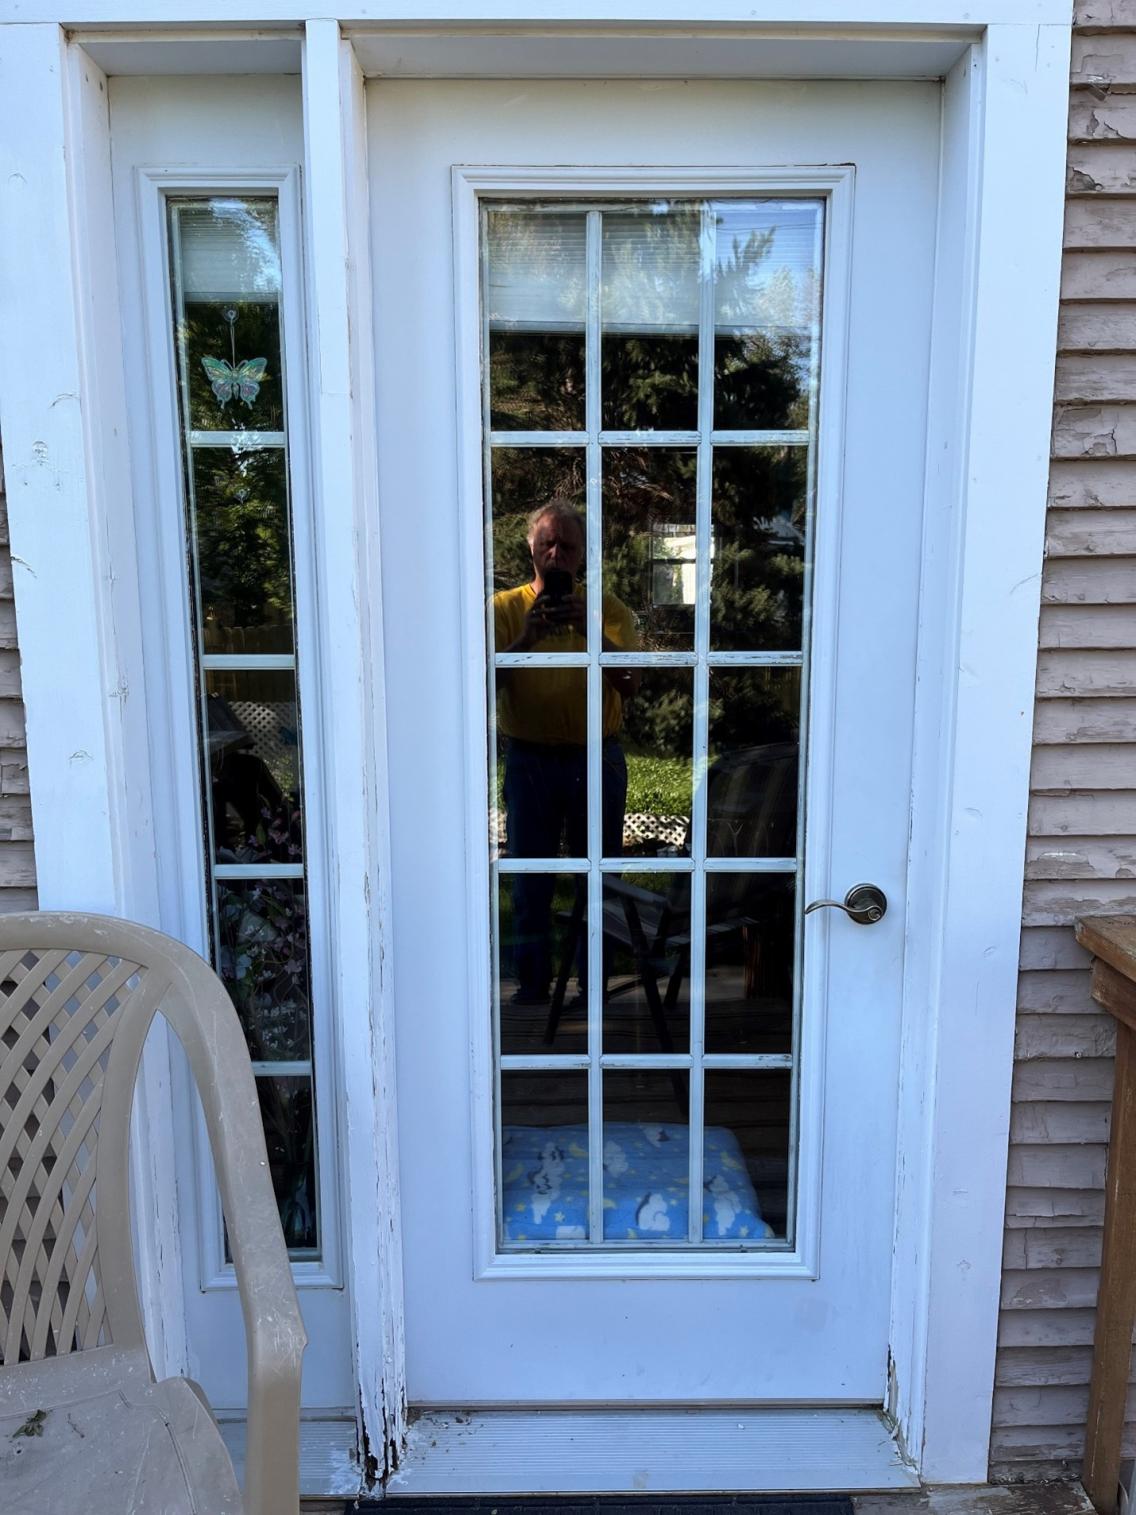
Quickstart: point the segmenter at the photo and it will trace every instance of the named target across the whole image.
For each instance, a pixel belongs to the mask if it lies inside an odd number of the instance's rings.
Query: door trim
[[[897,1198],[890,1368],[886,1400],[926,1482],[982,1482],[987,1472],[999,1305],[1025,843],[1064,203],[1070,26],[992,25],[949,74],[944,84],[940,214],[929,392],[926,498],[908,892],[909,930],[898,1142],[904,1155]]]

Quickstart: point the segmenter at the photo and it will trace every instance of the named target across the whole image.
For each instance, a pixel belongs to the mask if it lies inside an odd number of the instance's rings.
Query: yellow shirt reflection
[[[507,736],[532,743],[585,745],[587,737],[586,702],[586,670],[582,668],[510,668],[508,683],[498,688],[498,730]],[[524,620],[536,597],[531,583],[493,595],[495,647],[499,651],[508,647],[521,635]],[[603,634],[620,650],[633,650],[638,646],[632,612],[613,595],[602,596]],[[577,631],[565,628],[533,644],[533,652],[586,652],[585,638]],[[618,733],[622,723],[622,699],[606,678],[603,682],[602,734],[605,739]]]

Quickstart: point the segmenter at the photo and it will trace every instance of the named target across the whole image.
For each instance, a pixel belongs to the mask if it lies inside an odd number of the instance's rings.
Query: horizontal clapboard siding
[[[1077,1473],[1082,1455],[1100,1250],[1114,1047],[1114,1026],[1089,995],[1087,959],[1072,937],[1077,914],[1136,911],[1136,0],[1078,0],[1072,64],[1066,228],[1034,732],[1000,1325],[991,1447],[991,1476],[1014,1479]],[[1136,1453],[1136,1426],[1129,1426],[1127,1451]]]
[[[12,582],[12,565],[9,547],[2,461],[0,457],[0,912],[36,908],[36,878],[26,750],[25,728]]]

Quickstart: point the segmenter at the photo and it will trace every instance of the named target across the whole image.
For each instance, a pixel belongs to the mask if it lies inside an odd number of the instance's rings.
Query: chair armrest
[[[242,1037],[241,1056],[226,1067],[224,1103],[231,1111],[214,1127],[207,1119],[246,1332],[248,1359],[248,1402],[245,1489],[245,1515],[292,1515],[299,1507],[298,1442],[302,1357],[307,1341],[272,1186],[255,1085]]]
[[[244,1509],[247,1515],[296,1515],[299,1505],[298,1440],[302,1355],[307,1341],[273,1189],[257,1092],[243,1030],[225,988],[206,963],[181,948],[172,985],[175,993],[162,1009],[186,1051],[204,1111],[244,1319],[248,1359],[248,1410]]]
[[[237,1242],[230,1227],[230,1244],[237,1276],[248,1345],[248,1411],[244,1494],[246,1515],[290,1515],[299,1508],[298,1437],[301,1391],[302,1358],[307,1340],[283,1239],[279,1248],[255,1249],[259,1255],[250,1256],[247,1244]]]

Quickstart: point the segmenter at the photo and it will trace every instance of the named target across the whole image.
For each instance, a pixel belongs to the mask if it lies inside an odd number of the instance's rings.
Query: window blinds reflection
[[[230,300],[275,301],[281,292],[281,271],[277,237],[277,218],[275,201],[219,199],[180,204],[176,251],[181,292],[185,302]]]
[[[715,323],[717,329],[810,328],[819,317],[820,239],[823,213],[815,201],[715,202],[715,270],[714,289]]]
[[[586,224],[584,212],[567,213],[538,206],[490,210],[488,218],[493,254],[488,273],[487,314],[490,329],[502,328],[534,331],[583,330],[586,310]]]
[[[700,253],[699,242],[700,207],[696,205],[676,205],[664,202],[633,211],[617,211],[604,214],[602,233],[602,316],[605,333],[640,334],[698,334]]]

